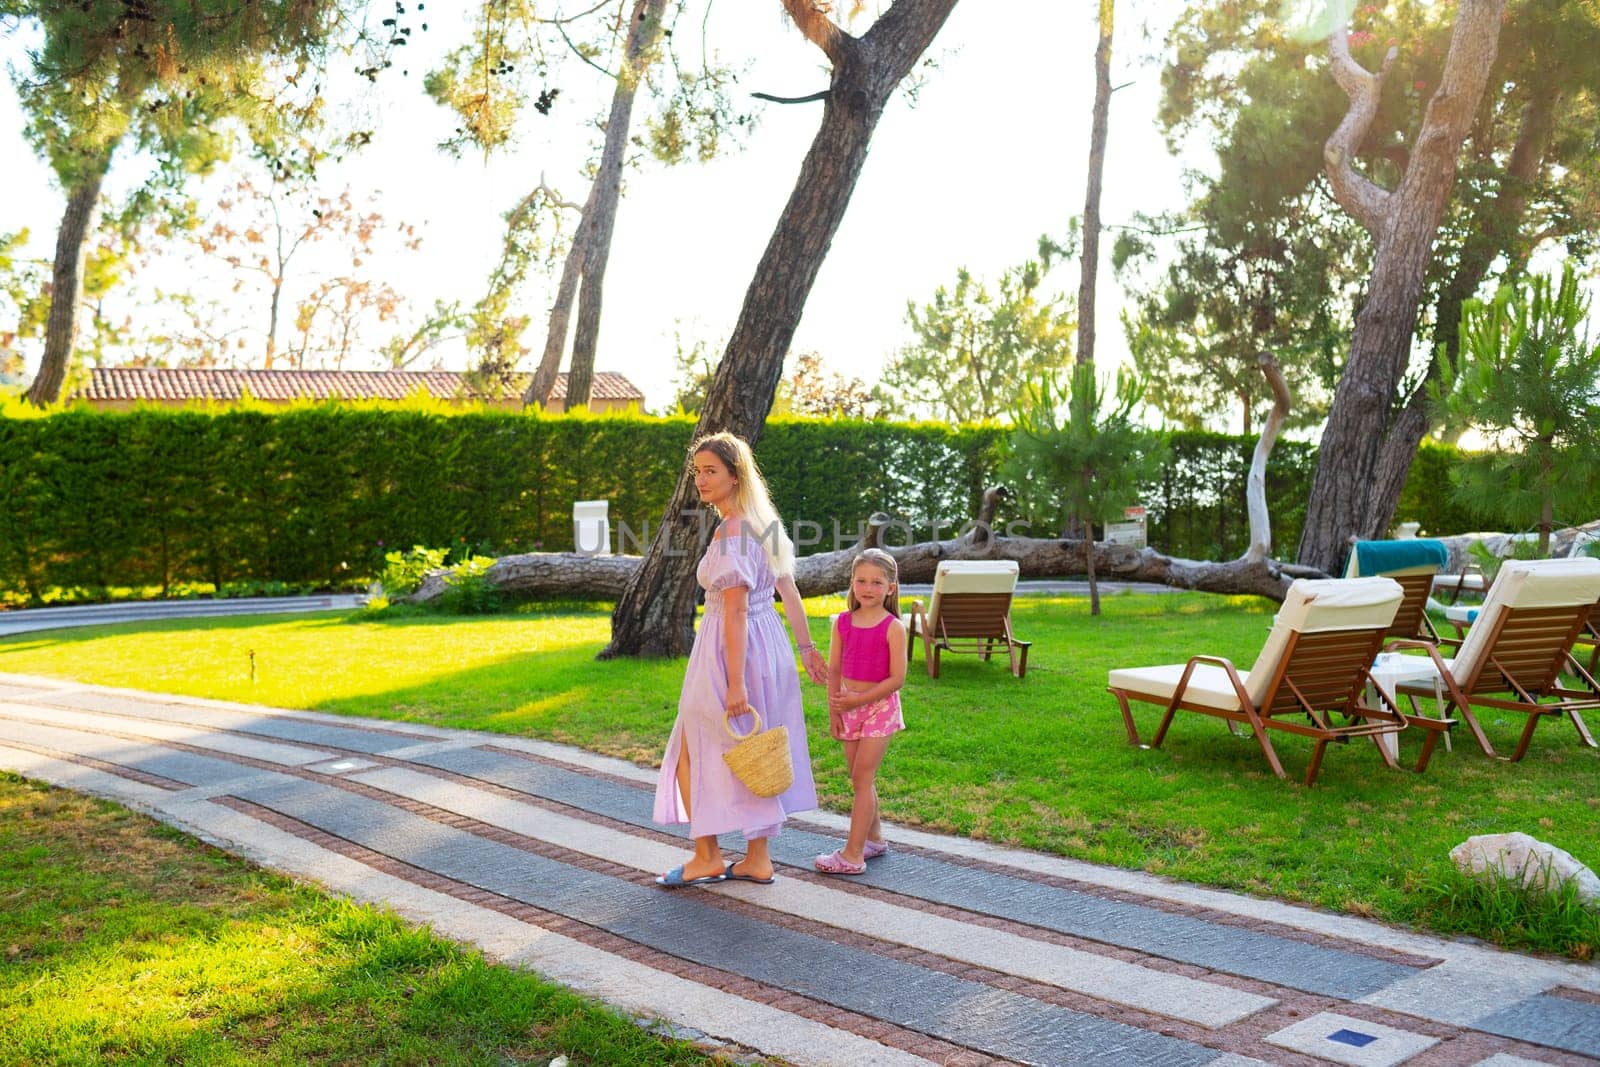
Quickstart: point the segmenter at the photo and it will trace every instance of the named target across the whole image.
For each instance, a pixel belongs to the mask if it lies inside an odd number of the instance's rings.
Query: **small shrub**
[[[385,554],[385,567],[379,580],[387,597],[392,601],[409,595],[417,590],[428,573],[442,568],[451,549],[445,548],[432,549],[421,545],[417,545],[405,552],[396,551]]]
[[[446,581],[447,587],[438,600],[439,609],[447,613],[467,615],[495,613],[501,609],[503,600],[500,590],[487,579],[487,572],[496,561],[493,557],[473,556],[450,568]]]

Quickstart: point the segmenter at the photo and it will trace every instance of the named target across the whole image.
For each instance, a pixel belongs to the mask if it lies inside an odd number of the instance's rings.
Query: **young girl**
[[[879,549],[865,549],[853,563],[847,611],[838,616],[831,635],[828,674],[831,735],[842,743],[854,794],[849,838],[840,850],[814,858],[815,869],[829,874],[858,875],[865,872],[865,860],[885,854],[874,779],[892,734],[904,729],[899,696],[906,674],[907,630],[898,617],[897,565],[893,557]]]

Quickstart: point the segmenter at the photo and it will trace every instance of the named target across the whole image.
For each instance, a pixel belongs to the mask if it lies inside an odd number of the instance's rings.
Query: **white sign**
[[[1145,523],[1141,522],[1124,522],[1122,523],[1106,523],[1105,528],[1105,543],[1142,548],[1146,547]]]

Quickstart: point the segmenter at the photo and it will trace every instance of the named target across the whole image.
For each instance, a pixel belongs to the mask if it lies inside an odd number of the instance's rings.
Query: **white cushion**
[[[1109,673],[1109,687],[1149,696],[1164,702],[1170,700],[1186,668],[1187,664],[1172,664],[1154,667],[1114,670]],[[1239,710],[1240,703],[1225,670],[1213,664],[1198,664],[1185,691],[1185,699],[1190,702],[1228,710]],[[1250,689],[1248,673],[1241,673],[1248,693]]]
[[[1481,662],[1489,650],[1490,634],[1505,608],[1569,607],[1600,602],[1600,558],[1582,557],[1550,560],[1509,560],[1502,564],[1454,661],[1460,667],[1451,673],[1459,680],[1475,677]]]
[[[949,560],[938,563],[928,608],[929,620],[936,619],[942,594],[964,594],[968,593],[991,594],[1013,594],[1019,572],[1019,564],[1013,560]]]
[[[1011,560],[993,561],[942,561],[937,566],[933,590],[935,596],[942,591],[948,593],[1006,593],[1014,590],[1019,572],[1018,562]]]

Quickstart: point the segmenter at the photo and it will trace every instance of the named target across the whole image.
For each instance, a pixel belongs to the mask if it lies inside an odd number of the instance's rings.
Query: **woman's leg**
[[[683,878],[688,880],[720,874],[726,869],[716,836],[694,837],[694,856],[683,864]]]
[[[735,873],[762,879],[773,878],[774,867],[770,856],[768,840],[765,836],[746,840],[746,858],[733,864]]]
[[[695,848],[693,857],[683,865],[683,875],[686,881],[723,872],[725,868],[716,836],[693,838]],[[676,769],[676,777],[686,820],[691,816],[691,787],[690,764],[687,740],[684,739]]]
[[[686,820],[692,818],[690,804],[691,788],[690,765],[686,738],[680,749],[680,754],[676,769],[676,777],[684,815]]]
[[[864,845],[870,834],[877,840],[881,840],[881,826],[879,822],[875,777],[888,745],[889,737],[866,737],[854,742],[847,742],[847,755],[854,795],[849,836],[845,845],[840,851],[840,857],[856,865],[864,862]]]

